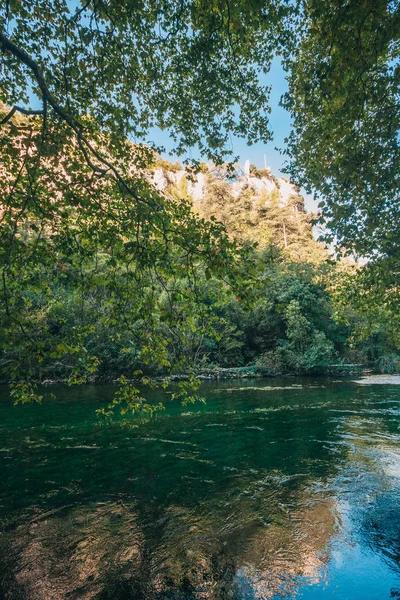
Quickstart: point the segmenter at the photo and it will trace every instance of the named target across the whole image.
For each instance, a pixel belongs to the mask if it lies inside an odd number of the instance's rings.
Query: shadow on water
[[[202,388],[208,404],[182,408],[176,403],[151,422],[134,429],[121,425],[102,426],[95,417],[95,409],[109,400],[112,391],[108,386],[59,390],[57,402],[40,406],[12,407],[4,394],[1,409],[0,565],[0,598],[22,600],[94,599],[103,600],[159,599],[182,600],[237,600],[295,598],[367,598],[400,597],[399,386],[359,386],[350,382],[256,380],[251,382],[206,383]]]

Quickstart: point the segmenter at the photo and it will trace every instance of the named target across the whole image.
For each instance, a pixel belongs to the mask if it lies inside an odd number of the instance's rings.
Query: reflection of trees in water
[[[161,572],[165,582],[161,589],[192,591],[192,598],[204,598],[215,600],[230,598],[271,598],[285,587],[287,593],[296,589],[298,577],[309,577],[317,580],[319,572],[329,558],[328,543],[335,530],[335,516],[331,502],[317,501],[286,515],[277,522],[266,526],[258,521],[249,521],[244,528],[239,526],[216,528],[217,524],[211,514],[207,520],[207,526],[194,517],[186,520],[186,524],[171,524],[171,529],[165,532],[166,545],[158,548],[158,557],[164,556]],[[171,554],[171,547],[176,549]]]
[[[349,463],[345,475],[352,483],[347,499],[348,505],[347,511],[354,526],[356,540],[382,556],[390,566],[400,572],[400,467],[398,417],[398,412],[391,405],[385,410],[380,409],[381,418],[371,419],[371,415],[368,411],[364,416],[351,416],[346,418],[343,425],[352,448],[348,456]]]
[[[1,543],[1,555],[6,562],[3,566],[3,593],[5,598],[37,600],[60,600],[66,598],[80,598],[87,600],[100,597],[101,592],[107,588],[114,589],[118,598],[118,586],[122,590],[127,576],[131,577],[140,568],[142,557],[143,537],[136,523],[136,515],[133,509],[120,503],[107,502],[87,507],[71,508],[67,507],[39,515],[35,518],[22,524],[11,534],[3,535]]]
[[[272,525],[262,523],[253,498],[242,500],[240,514],[232,513],[232,506],[201,507],[197,512],[189,511],[182,506],[170,506],[159,520],[149,526],[141,526],[134,504],[110,502],[75,508],[68,507],[40,515],[2,537],[1,554],[10,558],[3,567],[9,578],[3,578],[3,594],[5,598],[37,600],[91,599],[112,600],[183,598],[218,600],[244,597],[244,586],[250,589],[255,598],[269,598],[284,581],[290,589],[298,576],[315,576],[327,558],[326,546],[334,530],[334,515],[330,503],[318,502],[289,513],[275,501],[269,516],[277,519]]]
[[[295,411],[283,407],[282,411],[193,417],[183,433],[181,417],[162,420],[146,429],[148,440],[140,440],[124,429],[105,430],[67,426],[63,429],[42,428],[13,432],[13,445],[18,448],[12,470],[8,474],[9,492],[28,489],[26,500],[18,497],[16,507],[7,504],[9,517],[20,524],[0,539],[0,558],[5,575],[0,585],[0,594],[9,600],[88,599],[111,600],[200,599],[219,600],[243,597],[243,581],[255,595],[254,576],[273,587],[287,575],[291,581],[297,575],[310,573],[311,564],[318,568],[317,555],[324,545],[311,525],[313,511],[319,505],[327,542],[333,528],[333,517],[327,505],[311,504],[309,488],[317,478],[327,477],[338,470],[342,458],[333,445],[323,446],[314,440],[336,440],[335,425],[313,412],[309,418],[298,419]],[[41,506],[50,512],[26,522],[16,516],[23,510],[31,513],[29,506]],[[123,504],[108,500],[113,497],[123,497]],[[57,508],[59,504],[69,504],[63,511]],[[210,427],[216,423],[225,423],[225,427]],[[104,499],[103,505],[93,499]]]
[[[376,460],[368,452],[377,448],[385,423],[374,414],[363,424],[346,413],[324,409],[323,398],[311,401],[307,390],[307,398],[313,409],[283,404],[279,398],[250,412],[215,413],[163,419],[147,426],[144,440],[124,428],[104,429],[83,424],[86,413],[79,414],[62,428],[38,428],[12,430],[3,447],[15,448],[0,501],[9,520],[0,539],[0,599],[13,600],[192,600],[234,600],[248,598],[272,598],[281,585],[289,594],[295,590],[299,576],[316,581],[329,557],[327,547],[335,529],[335,507],[312,491],[315,482],[337,481],[337,494],[354,486],[354,506],[366,491],[355,486],[359,473],[378,473]],[[376,503],[380,516],[366,512],[355,517],[372,544],[398,551],[388,520],[393,520],[395,495],[388,498],[386,517],[384,504]],[[32,517],[31,506],[41,506],[47,513]],[[386,484],[377,478],[376,489],[382,492]],[[366,450],[353,457],[364,443]],[[359,399],[350,407],[358,410]],[[351,405],[346,394],[346,409]],[[61,511],[58,505],[69,504]]]
[[[241,559],[244,566],[236,581],[240,587],[250,588],[253,592],[255,598],[265,599],[274,597],[276,594],[293,592],[297,587],[297,579],[302,578],[308,578],[310,582],[318,582],[321,575],[321,571],[329,558],[329,542],[336,531],[336,520],[334,502],[320,500],[310,504],[298,510],[291,515],[291,528],[288,524],[272,526],[264,532],[254,538]]]

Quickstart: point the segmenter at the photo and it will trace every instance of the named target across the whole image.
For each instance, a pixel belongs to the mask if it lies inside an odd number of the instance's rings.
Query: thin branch
[[[46,98],[49,104],[59,116],[75,130],[81,131],[83,127],[75,118],[67,113],[58,103],[47,87],[41,68],[25,51],[21,49],[8,39],[4,34],[0,32],[0,44],[4,51],[8,51],[30,69],[33,73],[44,98]]]
[[[122,188],[138,202],[150,205],[154,208],[153,204],[143,198],[139,198],[136,192],[129,186],[113,164],[106,159],[96,150],[88,139],[83,133],[84,127],[78,120],[63,109],[48,88],[41,68],[26,52],[17,46],[7,38],[4,34],[0,32],[0,45],[4,51],[8,51],[12,54],[30,69],[34,75],[43,97],[59,117],[71,127],[77,136],[80,146],[84,145],[97,160],[104,165],[105,169],[101,169],[93,164],[93,162],[88,162],[90,167],[103,175],[107,175],[112,179],[120,184]],[[158,208],[163,208],[158,202]],[[87,152],[85,158],[87,161]]]
[[[44,113],[43,109],[37,110],[26,109],[18,106],[14,106],[11,110],[0,122],[0,126],[6,124],[13,116],[16,112],[18,112],[28,116],[39,115],[43,115]]]
[[[83,6],[79,9],[77,9],[73,16],[69,19],[68,23],[74,22],[76,23],[81,14],[88,8],[91,2],[91,0],[87,0]]]

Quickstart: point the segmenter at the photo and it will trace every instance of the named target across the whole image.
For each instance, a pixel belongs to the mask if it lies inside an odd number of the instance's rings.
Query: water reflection
[[[119,503],[106,502],[77,508],[65,507],[37,515],[19,525],[16,530],[3,536],[1,547],[3,558],[8,557],[6,567],[8,576],[6,597],[41,599],[82,598],[97,598],[106,589],[116,597],[123,597],[119,592],[123,590],[126,578],[130,578],[134,573],[138,576],[140,567],[143,538],[137,524],[134,510]]]
[[[13,532],[3,535],[1,546],[4,567],[8,574],[3,580],[3,587],[8,588],[6,597],[35,599],[82,598],[219,598],[273,598],[278,593],[296,590],[298,577],[306,577],[318,583],[321,569],[329,558],[328,542],[335,530],[334,512],[328,503],[317,503],[295,513],[284,523],[246,527],[237,536],[237,526],[229,529],[229,522],[222,526],[219,518],[200,518],[177,507],[170,507],[163,519],[157,523],[160,536],[158,540],[146,535],[146,527],[140,527],[134,505],[116,501],[81,507],[64,507],[47,513],[37,514],[34,518],[19,525]]]
[[[87,389],[88,397],[78,402],[66,394],[57,405],[14,409],[2,404],[1,481],[0,598],[43,600],[73,599],[228,600],[295,598],[388,598],[400,593],[399,417],[397,389],[382,386],[371,388],[341,383],[322,386],[316,382],[271,385],[271,381],[264,384],[232,387],[232,383],[206,387],[207,407],[182,410],[174,405],[163,417],[140,429],[96,426],[93,414],[99,402],[106,402],[107,388]]]

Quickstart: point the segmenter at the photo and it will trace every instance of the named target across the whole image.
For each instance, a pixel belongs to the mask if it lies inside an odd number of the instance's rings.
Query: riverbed
[[[400,598],[400,383],[391,377],[379,380],[271,379],[207,382],[200,389],[207,402],[183,407],[165,395],[151,392],[168,407],[147,423],[102,423],[95,412],[112,398],[113,386],[53,387],[58,399],[35,405],[13,407],[4,388],[0,391],[0,599],[25,600],[94,599],[105,600],[270,600],[369,600]]]

